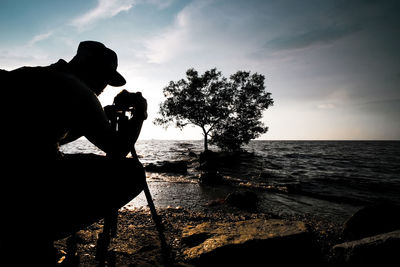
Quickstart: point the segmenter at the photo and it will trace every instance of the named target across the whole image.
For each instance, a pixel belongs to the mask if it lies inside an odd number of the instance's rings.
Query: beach
[[[333,250],[333,246],[347,241],[343,236],[344,224],[357,211],[380,200],[388,200],[399,201],[393,195],[398,192],[399,180],[395,174],[398,168],[396,164],[382,166],[391,162],[383,157],[399,158],[399,144],[394,141],[394,149],[392,143],[318,143],[306,142],[256,143],[246,147],[246,152],[237,154],[233,157],[226,155],[217,159],[219,163],[219,172],[223,178],[223,182],[218,184],[205,184],[200,181],[203,171],[199,170],[199,156],[202,148],[200,142],[174,141],[142,141],[137,144],[136,149],[140,159],[147,168],[147,179],[154,202],[165,226],[165,235],[172,252],[175,264],[185,265],[194,263],[183,256],[187,245],[182,242],[182,232],[187,225],[200,225],[205,222],[218,223],[250,222],[256,219],[270,220],[275,219],[284,222],[302,222],[306,225],[308,242],[318,248],[313,252],[313,262],[320,265],[335,266],[339,261]],[[141,194],[120,210],[117,236],[112,240],[109,250],[116,265],[157,266],[163,265],[156,229],[151,217],[145,196]],[[80,232],[77,244],[80,264],[96,265],[95,255],[96,239],[102,228],[102,221]],[[244,207],[228,201],[230,195],[246,193],[250,191],[257,201],[255,206]],[[64,148],[66,152],[98,152],[89,144],[83,141],[72,148]],[[168,163],[182,163],[186,164],[186,171],[161,168]],[[365,162],[365,150],[373,151],[374,155],[368,156],[376,162]],[[57,243],[59,250],[66,250],[66,240],[62,240]],[[343,154],[349,146],[353,147],[353,151]],[[330,162],[330,166],[323,166],[326,161]],[[372,186],[380,182],[380,188]]]
[[[135,209],[124,209],[119,212],[119,218],[117,236],[113,238],[109,247],[109,255],[113,255],[113,260],[116,266],[126,266],[130,264],[133,266],[163,266],[163,259],[159,237],[150,213],[149,209],[145,208],[139,208]],[[194,225],[206,222],[216,223],[219,222],[234,222],[250,220],[258,218],[267,219],[280,218],[272,214],[246,212],[242,210],[224,207],[210,208],[200,211],[194,211],[189,209],[179,208],[169,208],[157,209],[162,219],[165,229],[165,235],[168,243],[172,250],[173,260],[176,265],[191,266],[185,259],[183,253],[187,247],[182,242],[182,230],[188,225]],[[301,220],[306,222],[310,227],[310,233],[321,251],[314,255],[322,264],[330,264],[331,256],[330,247],[340,241],[340,227],[341,226],[308,218],[291,217],[281,218],[282,220]],[[102,231],[103,225],[103,221],[101,221],[77,233],[77,254],[79,258],[79,263],[85,266],[91,266],[98,265],[98,261],[95,259],[98,234]],[[55,246],[61,251],[68,252],[67,239],[55,242]]]

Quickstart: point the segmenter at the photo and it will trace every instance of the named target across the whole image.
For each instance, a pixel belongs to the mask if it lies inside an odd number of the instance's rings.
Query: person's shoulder
[[[8,77],[13,80],[13,84],[19,85],[19,84],[23,85],[27,83],[31,84],[35,86],[39,84],[43,87],[50,86],[56,84],[74,83],[73,79],[69,73],[65,71],[61,71],[61,69],[53,67],[60,64],[56,63],[48,66],[25,66],[12,70],[8,72]]]
[[[61,94],[61,97],[74,103],[75,107],[81,106],[85,107],[86,106],[96,104],[97,106],[98,99],[92,90],[82,81],[75,76],[71,75],[63,75],[61,81],[62,83],[57,86],[58,94]]]
[[[66,87],[70,90],[74,90],[75,89],[79,91],[86,92],[87,92],[91,91],[89,87],[86,84],[73,74],[60,72],[56,72],[52,73],[54,80],[54,81],[57,85],[57,87]]]
[[[95,95],[94,94],[87,85],[69,70],[67,63],[63,60],[59,60],[58,62],[47,67],[46,68],[46,75],[53,86],[57,87],[60,91],[66,91],[72,94],[77,94],[89,96]]]

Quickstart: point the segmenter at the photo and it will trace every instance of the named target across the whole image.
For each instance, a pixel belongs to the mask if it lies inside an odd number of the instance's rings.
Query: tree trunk
[[[202,127],[204,138],[204,151],[207,151],[208,149],[208,143],[207,136],[208,136],[207,132],[204,127]]]

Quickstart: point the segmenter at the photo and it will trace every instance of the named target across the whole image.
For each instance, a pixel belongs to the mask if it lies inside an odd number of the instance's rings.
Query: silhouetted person
[[[1,130],[2,150],[0,253],[0,267],[7,259],[15,264],[30,265],[36,261],[41,261],[52,241],[62,238],[102,218],[109,212],[123,206],[142,191],[145,177],[143,169],[134,152],[134,145],[139,135],[143,122],[147,117],[147,102],[141,95],[136,103],[134,115],[118,132],[111,128],[104,111],[97,97],[107,85],[120,86],[125,85],[125,80],[117,71],[117,54],[99,42],[86,41],[80,43],[75,57],[68,63],[61,59],[56,63],[45,67],[24,67],[8,72],[1,70],[0,81],[2,125]],[[83,135],[90,141],[106,153],[107,157],[91,155],[63,155],[59,150],[59,145],[75,140]],[[135,157],[129,159],[124,157],[132,150]]]

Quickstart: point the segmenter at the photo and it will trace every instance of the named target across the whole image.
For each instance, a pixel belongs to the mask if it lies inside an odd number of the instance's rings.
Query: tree
[[[256,73],[250,76],[250,72],[239,71],[230,77],[230,89],[232,93],[232,97],[230,105],[230,111],[229,116],[220,121],[220,123],[214,129],[211,136],[212,143],[225,150],[235,151],[240,149],[243,144],[247,144],[249,141],[258,137],[262,134],[267,132],[268,127],[264,126],[261,120],[263,111],[273,104],[273,100],[270,93],[266,92],[264,82],[266,78],[262,75]]]
[[[199,126],[202,130],[204,138],[204,149],[208,151],[208,137],[215,126],[229,115],[229,104],[231,101],[230,89],[227,85],[226,78],[222,77],[221,73],[214,68],[200,76],[196,70],[190,69],[186,72],[187,80],[182,79],[176,82],[171,81],[168,86],[163,89],[163,93],[166,98],[164,102],[160,104],[160,112],[161,118],[154,119],[155,124],[168,126],[171,122],[175,122],[176,127],[181,129],[188,124]]]
[[[239,149],[243,143],[247,143],[252,139],[267,131],[267,129],[259,120],[262,115],[262,111],[274,102],[270,97],[270,93],[265,92],[264,81],[264,76],[257,74],[252,75],[248,72],[239,71],[230,77],[230,81],[223,77],[220,72],[214,68],[199,76],[198,72],[193,69],[189,69],[186,73],[187,79],[182,79],[176,82],[171,81],[168,86],[163,89],[164,96],[166,97],[165,101],[161,103],[159,113],[161,117],[154,120],[155,124],[168,126],[175,121],[175,126],[181,129],[187,125],[192,124],[198,126],[202,129],[204,138],[204,150],[208,150],[208,137],[212,137],[211,141],[223,149],[234,150]]]

